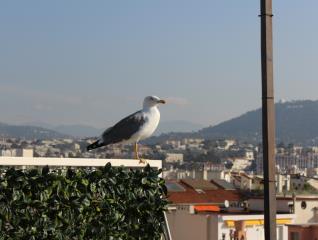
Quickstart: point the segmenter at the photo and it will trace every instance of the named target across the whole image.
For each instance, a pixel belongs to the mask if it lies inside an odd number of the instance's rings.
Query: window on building
[[[290,237],[291,236],[290,240],[300,240],[300,233],[298,232],[291,232],[291,233]]]

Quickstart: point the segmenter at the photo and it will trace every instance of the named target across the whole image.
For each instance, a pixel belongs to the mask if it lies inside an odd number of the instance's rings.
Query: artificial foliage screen
[[[73,169],[50,169],[46,167],[42,169],[20,170],[12,168],[1,168],[0,173],[0,239],[24,239],[28,240],[37,239],[61,239],[65,240],[72,239],[82,239],[86,240],[95,239],[160,239],[162,231],[161,225],[164,220],[163,214],[167,201],[162,197],[166,191],[164,180],[158,177],[160,171],[147,166],[141,170],[116,167],[107,164],[105,167],[93,170],[83,168]]]

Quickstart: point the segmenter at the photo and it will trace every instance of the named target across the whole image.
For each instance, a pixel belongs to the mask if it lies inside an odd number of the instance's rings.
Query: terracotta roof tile
[[[175,204],[180,203],[222,203],[226,200],[231,201],[238,201],[241,199],[240,195],[237,191],[220,189],[210,190],[206,190],[198,192],[194,189],[187,185],[181,182],[178,183],[183,186],[186,190],[183,192],[168,192],[168,200]]]

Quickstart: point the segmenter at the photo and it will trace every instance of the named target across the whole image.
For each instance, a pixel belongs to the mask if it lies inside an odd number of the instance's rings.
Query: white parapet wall
[[[63,166],[86,167],[99,167],[104,166],[108,163],[111,163],[112,166],[120,166],[138,168],[142,168],[147,165],[139,163],[139,160],[131,159],[106,159],[84,158],[60,158],[38,157],[0,157],[0,166]],[[161,169],[162,167],[162,160],[147,160],[147,164],[151,167]]]

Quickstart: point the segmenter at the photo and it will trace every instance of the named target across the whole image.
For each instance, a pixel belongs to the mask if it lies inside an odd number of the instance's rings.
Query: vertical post
[[[263,147],[263,158],[264,180],[264,198],[265,240],[276,240],[276,201],[275,178],[275,173],[276,169],[275,164],[275,124],[274,101],[273,70],[273,58],[272,35],[272,0],[260,0],[261,10],[261,59],[262,81],[262,125]]]

